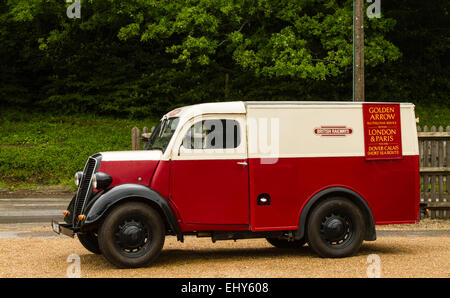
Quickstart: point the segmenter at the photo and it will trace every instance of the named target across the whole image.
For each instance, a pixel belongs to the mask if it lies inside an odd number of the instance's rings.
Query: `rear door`
[[[183,126],[175,144],[175,151],[172,157],[170,193],[171,191],[171,200],[175,203],[184,224],[249,224],[248,166],[246,136],[246,125],[245,116],[238,114],[229,115],[211,115],[194,118]]]

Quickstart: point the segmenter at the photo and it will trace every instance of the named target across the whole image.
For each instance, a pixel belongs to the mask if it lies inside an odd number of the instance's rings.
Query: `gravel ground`
[[[372,254],[380,255],[381,262],[381,277],[450,277],[450,237],[380,237],[376,242],[365,242],[357,256],[341,259],[322,259],[313,254],[308,247],[297,250],[282,250],[271,247],[264,239],[229,241],[219,241],[214,244],[208,239],[203,238],[187,237],[184,243],[177,242],[174,237],[167,237],[163,251],[157,261],[151,267],[136,269],[117,269],[101,256],[92,254],[83,248],[77,239],[65,238],[44,239],[40,238],[0,239],[0,277],[66,277],[66,271],[70,264],[66,261],[70,254],[80,255],[81,265],[81,277],[367,277],[366,272],[369,265],[368,256]]]
[[[378,230],[450,230],[450,219],[433,219],[427,218],[419,221],[418,223],[414,224],[387,225],[376,226],[377,231]]]

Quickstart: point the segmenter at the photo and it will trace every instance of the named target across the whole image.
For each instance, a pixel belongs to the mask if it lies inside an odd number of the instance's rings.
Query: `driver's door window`
[[[241,140],[240,135],[240,126],[238,121],[230,119],[213,119],[209,120],[198,121],[191,126],[183,139],[183,147],[186,149],[230,149],[237,148],[240,144]]]

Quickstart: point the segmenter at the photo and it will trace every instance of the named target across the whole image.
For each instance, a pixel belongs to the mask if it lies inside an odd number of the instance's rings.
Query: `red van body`
[[[195,105],[178,109],[165,115],[152,134],[144,151],[102,152],[90,158],[83,172],[77,173],[79,189],[67,211],[66,224],[54,225],[57,232],[86,234],[90,231],[97,233],[112,207],[129,200],[148,200],[149,205],[157,211],[165,223],[167,234],[177,235],[180,241],[186,235],[211,236],[213,240],[263,237],[291,242],[308,240],[308,223],[313,222],[312,213],[328,199],[348,201],[357,209],[364,223],[364,240],[376,240],[375,225],[417,223],[419,214],[419,160],[414,105],[405,103],[255,102],[227,102]],[[320,237],[330,240],[342,235],[343,239],[335,241],[334,248],[341,246],[357,233],[344,233],[356,225],[357,219],[351,222],[352,214],[340,215],[331,212],[323,218]],[[129,228],[124,237],[136,237]],[[324,252],[310,243],[319,254],[327,256]]]

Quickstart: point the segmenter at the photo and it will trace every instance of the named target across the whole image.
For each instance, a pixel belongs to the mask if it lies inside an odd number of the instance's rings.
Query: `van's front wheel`
[[[335,197],[326,200],[318,204],[313,210],[309,218],[307,225],[307,233],[309,246],[321,257],[329,257],[333,258],[340,257],[345,257],[353,255],[359,250],[365,235],[365,227],[364,218],[361,211],[356,205],[346,198]]]
[[[134,268],[147,266],[157,258],[161,251],[164,244],[165,236],[165,228],[162,220],[158,213],[152,208],[146,204],[138,202],[130,202],[119,206],[112,210],[105,220],[100,228],[98,237],[100,249],[105,257],[113,264],[121,268]]]

